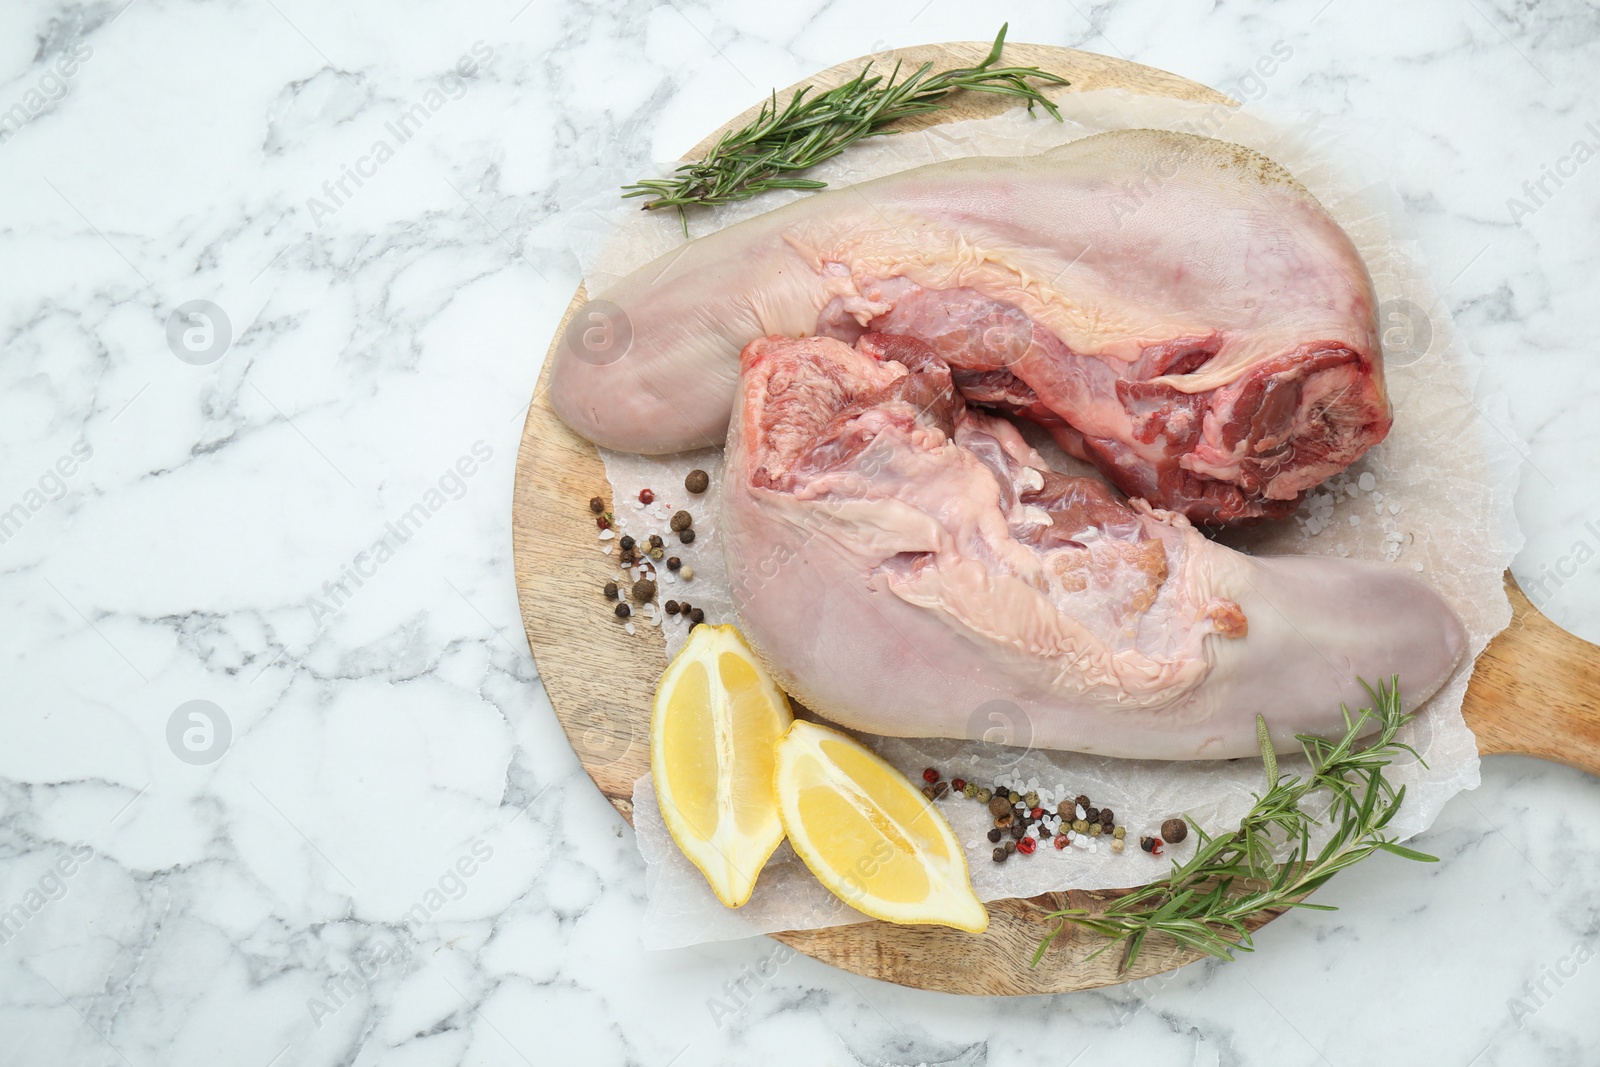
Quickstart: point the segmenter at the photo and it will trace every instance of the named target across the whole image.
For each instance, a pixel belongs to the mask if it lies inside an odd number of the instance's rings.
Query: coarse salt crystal
[[[1349,523],[1352,527],[1361,525],[1361,520],[1359,516],[1355,515],[1351,515],[1349,518]]]
[[[1080,803],[1075,805],[1076,818],[1080,820],[1086,820],[1087,814],[1084,807]]]
[[[1376,477],[1370,472],[1365,472],[1360,475],[1358,485],[1361,491],[1370,492],[1374,490],[1376,483]]]
[[[603,553],[609,555],[613,553],[614,546],[608,545],[603,548]]]
[[[1388,510],[1391,515],[1397,515],[1401,510],[1401,504],[1395,502],[1388,505]]]
[[[1381,504],[1383,500],[1383,494],[1380,492],[1374,492],[1372,496],[1375,504]]]
[[[1419,572],[1423,570],[1424,566],[1422,562],[1418,561],[1412,563],[1411,566],[1412,570]]]
[[[636,633],[635,624],[630,621],[625,624],[625,630],[630,636]]]
[[[599,531],[598,540],[605,541],[615,538],[615,534],[613,530],[609,528]]]

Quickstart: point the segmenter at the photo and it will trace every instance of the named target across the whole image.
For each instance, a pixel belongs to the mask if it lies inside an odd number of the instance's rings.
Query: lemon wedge
[[[853,739],[834,730],[803,720],[794,722],[777,744],[775,783],[782,823],[796,852],[826,887],[858,910],[877,919],[904,924],[938,924],[978,934],[988,926],[988,915],[971,888],[964,853],[943,815],[899,771]]]
[[[668,666],[657,688],[651,720],[651,764],[655,790],[665,825],[684,854],[702,871],[720,901],[731,908],[747,903],[761,869],[785,836],[773,791],[775,744],[794,720],[789,704],[734,626],[694,626],[686,645]]]

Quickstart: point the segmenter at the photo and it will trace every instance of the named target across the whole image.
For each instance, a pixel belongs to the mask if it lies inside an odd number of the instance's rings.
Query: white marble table
[[[1281,919],[1240,963],[1194,966],[1147,986],[1008,1003],[926,994],[854,978],[759,940],[664,954],[640,950],[641,865],[627,829],[582,775],[541,691],[518,621],[509,550],[509,497],[522,415],[548,335],[577,281],[556,220],[563,194],[595,160],[636,165],[674,156],[735,109],[814,70],[887,45],[988,37],[1009,16],[1013,37],[1127,55],[1263,102],[1360,127],[1386,152],[1455,316],[1510,398],[1514,431],[1532,443],[1519,508],[1529,541],[1516,569],[1558,622],[1600,640],[1600,304],[1596,190],[1600,183],[1600,12],[1578,0],[1202,5],[925,3],[592,5],[560,0],[481,0],[447,5],[16,1],[0,14],[0,876],[0,1063],[24,1065],[678,1063],[1587,1064],[1600,1037],[1600,782],[1557,766],[1500,757],[1419,842],[1444,860],[1428,868],[1382,857],[1339,878],[1317,898],[1343,910]],[[167,325],[190,301],[211,301],[213,330]],[[1272,77],[1243,82],[1257,57],[1289,51]],[[186,719],[205,700],[216,733]]]

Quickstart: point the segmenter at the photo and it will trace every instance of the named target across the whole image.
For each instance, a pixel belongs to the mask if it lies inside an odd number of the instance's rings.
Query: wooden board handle
[[[1559,628],[1530,603],[1508,571],[1504,579],[1514,615],[1510,624],[1480,656],[1463,704],[1463,716],[1476,735],[1480,754],[1521,753],[1562,763],[1600,776],[1600,647]]]

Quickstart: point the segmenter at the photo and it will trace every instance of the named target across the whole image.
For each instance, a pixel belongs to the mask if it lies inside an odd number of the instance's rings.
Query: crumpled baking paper
[[[864,142],[816,171],[834,187],[961,155],[1027,155],[1109,128],[1157,128],[1204,134],[1252,147],[1282,164],[1312,191],[1351,236],[1370,269],[1377,291],[1395,425],[1387,440],[1310,496],[1296,517],[1227,536],[1229,543],[1250,553],[1335,555],[1377,561],[1426,578],[1463,617],[1471,654],[1402,735],[1425,758],[1392,768],[1391,779],[1407,786],[1406,803],[1389,829],[1403,840],[1429,827],[1449,797],[1480,782],[1475,741],[1460,712],[1473,659],[1511,619],[1501,576],[1523,541],[1511,507],[1525,448],[1507,425],[1505,399],[1480,387],[1480,360],[1468,351],[1430,280],[1400,202],[1354,132],[1331,129],[1260,108],[1199,104],[1105,90],[1061,96],[1062,124],[1022,111]],[[862,738],[913,779],[926,765],[988,786],[1002,773],[1113,809],[1133,839],[1179,812],[1214,833],[1235,827],[1264,783],[1259,760],[1178,763],[1133,761],[941,739]],[[786,843],[769,862],[749,903],[736,911],[722,906],[665,831],[648,776],[635,785],[634,813],[639,847],[648,865],[644,942],[650,947],[672,947],[787,929],[807,929],[860,921],[865,917],[837,900],[812,877]],[[616,501],[631,501],[645,485],[664,495],[654,507],[617,506],[621,529],[639,538],[658,531],[695,572],[694,580],[663,586],[661,599],[689,599],[713,622],[734,621],[714,525],[720,454],[717,449],[666,458],[603,452]],[[1048,848],[995,865],[985,833],[991,824],[982,804],[953,797],[939,803],[967,853],[974,888],[985,901],[1057,890],[1129,887],[1159,878],[1169,866],[1131,846],[1123,853]],[[675,213],[643,213],[616,197],[616,186],[637,176],[593,173],[591,194],[568,213],[569,236],[592,294],[684,240]],[[694,237],[771,209],[803,194],[787,192],[692,215]],[[693,546],[678,546],[666,520],[678,506],[693,511],[698,535]],[[693,501],[682,488],[684,474],[696,466],[711,473],[713,491]],[[670,655],[680,648],[689,627],[679,619],[659,618]],[[1194,836],[1166,853],[1181,860],[1194,849]],[[1300,757],[1281,760],[1286,774],[1304,769]]]

